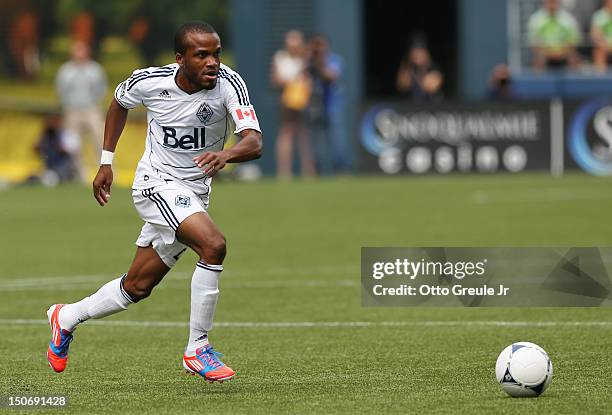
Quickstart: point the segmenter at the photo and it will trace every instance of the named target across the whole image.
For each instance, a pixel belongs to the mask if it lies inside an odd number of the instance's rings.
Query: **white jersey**
[[[145,150],[137,168],[133,186],[134,189],[146,189],[173,181],[179,182],[201,197],[209,194],[212,178],[205,176],[192,158],[206,151],[221,151],[228,136],[229,114],[233,117],[236,133],[246,129],[261,130],[245,84],[241,77],[227,66],[221,64],[216,86],[211,90],[203,90],[190,94],[180,89],[175,80],[179,67],[177,63],[161,67],[152,67],[134,71],[131,77],[118,85],[115,91],[115,98],[119,104],[128,109],[132,109],[142,103],[147,109],[147,134]]]

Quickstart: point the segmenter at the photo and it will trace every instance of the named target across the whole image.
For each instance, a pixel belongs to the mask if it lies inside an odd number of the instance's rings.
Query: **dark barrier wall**
[[[525,71],[513,76],[512,88],[516,98],[541,100],[556,97],[562,98],[567,100],[572,99],[581,99],[600,96],[604,94],[612,95],[612,75],[605,73],[588,73],[584,74],[571,72],[541,72]]]
[[[412,105],[402,102],[384,102],[370,105],[362,115],[360,143],[360,169],[364,172],[380,172],[388,174],[411,173],[415,174],[440,173],[497,172],[501,171],[518,172],[529,170],[550,170],[551,163],[550,105],[546,103],[448,103],[424,106]]]
[[[361,118],[359,139],[356,143],[360,155],[359,170],[366,173],[403,174],[489,173],[498,172],[549,171],[554,175],[560,175],[566,170],[579,168],[592,175],[612,175],[612,97],[605,96],[583,101],[565,101],[554,99],[550,101],[494,102],[460,102],[426,105],[412,105],[405,102],[373,102],[365,108]]]
[[[459,32],[460,92],[461,96],[468,99],[480,99],[486,96],[487,81],[490,71],[496,63],[507,62],[507,10],[506,1],[496,0],[459,0]]]

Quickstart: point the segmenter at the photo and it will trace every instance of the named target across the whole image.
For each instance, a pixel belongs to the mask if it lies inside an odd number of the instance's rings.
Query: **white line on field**
[[[320,287],[355,287],[360,284],[359,280],[339,279],[318,280],[309,279],[305,280],[277,280],[255,281],[236,282],[230,281],[221,283],[222,289],[247,289],[270,288],[297,288]],[[99,287],[104,282],[111,279],[107,277],[102,280],[83,281],[73,283],[39,284],[35,285],[29,284],[20,285],[15,283],[4,285],[0,284],[0,290],[5,291],[28,291],[43,290],[48,291],[51,287],[54,291],[92,288]],[[178,288],[176,287],[189,288],[183,281],[170,279],[161,284],[157,289]],[[174,284],[181,281],[180,285]]]
[[[534,189],[522,190],[519,192],[501,194],[494,191],[486,191],[482,190],[473,192],[471,196],[472,202],[476,204],[505,203],[517,203],[569,201],[574,200],[600,200],[612,198],[612,194],[596,189],[580,189],[570,192],[563,188],[548,188],[546,189]]]
[[[226,271],[223,277],[225,288],[279,288],[288,287],[349,286],[360,284],[357,280],[339,279],[274,280],[254,281],[246,281],[234,282],[234,278],[247,278],[253,275],[284,276],[343,275],[352,274],[359,275],[359,269],[354,266],[336,266],[338,267],[300,268],[278,268],[255,270],[254,272]],[[68,290],[78,288],[96,287],[103,283],[117,277],[112,275],[93,274],[95,275],[80,275],[51,277],[47,276],[41,277],[16,277],[0,281],[0,290],[10,291],[37,290],[51,288],[58,290]],[[164,281],[168,282],[192,279],[192,273],[186,272],[175,272],[168,275]]]
[[[511,327],[594,327],[612,327],[612,321],[500,321],[457,320],[453,321],[380,321],[376,322],[358,321],[332,321],[310,322],[306,321],[298,322],[216,322],[215,327],[246,328],[348,328],[371,327],[423,327],[476,326]],[[106,320],[89,320],[86,325],[129,327],[189,327],[189,322],[163,321]],[[47,320],[39,319],[0,319],[0,325],[48,325]]]

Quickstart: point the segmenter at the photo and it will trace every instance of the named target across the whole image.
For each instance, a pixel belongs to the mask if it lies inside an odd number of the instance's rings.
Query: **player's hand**
[[[214,176],[218,171],[225,167],[228,158],[224,150],[219,152],[206,152],[200,155],[193,158],[193,160],[198,167],[202,169],[203,173],[210,177]]]
[[[110,165],[101,165],[94,179],[93,184],[93,191],[94,197],[100,206],[104,206],[108,202],[111,195],[111,187],[113,180],[113,173],[112,169]]]

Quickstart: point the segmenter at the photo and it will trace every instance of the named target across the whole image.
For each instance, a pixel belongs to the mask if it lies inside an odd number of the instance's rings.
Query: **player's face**
[[[186,34],[184,41],[185,45],[185,53],[176,55],[177,62],[179,64],[184,76],[193,87],[201,89],[212,89],[216,86],[220,63],[221,45],[219,36],[215,33],[207,33],[191,32]]]

